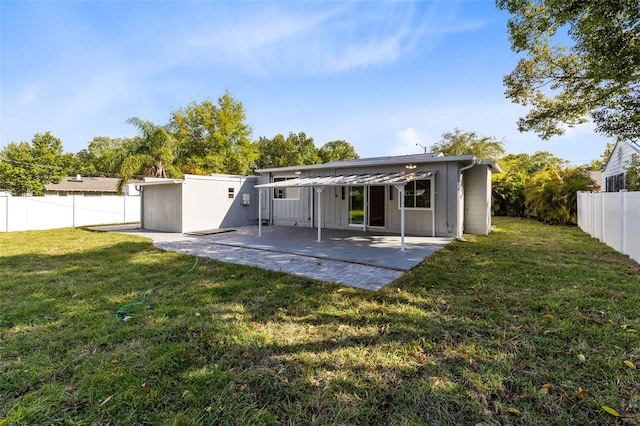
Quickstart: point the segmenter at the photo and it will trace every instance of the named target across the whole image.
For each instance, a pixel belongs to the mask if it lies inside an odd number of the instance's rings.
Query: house
[[[321,228],[386,232],[427,236],[461,237],[463,232],[485,235],[491,231],[491,174],[502,172],[496,162],[467,155],[445,157],[439,152],[413,155],[359,159],[322,164],[257,170],[261,175],[260,183],[256,187],[259,191],[259,225],[265,220],[270,224],[286,226],[318,227],[319,239]]]
[[[602,192],[617,192],[627,187],[627,175],[626,170],[632,162],[640,157],[640,146],[635,142],[623,140],[618,140],[614,146],[602,170]]]
[[[211,175],[207,176],[186,175],[181,179],[148,179],[137,185],[141,192],[141,228],[156,231],[189,233],[247,225],[258,225],[259,229],[266,224],[285,226],[317,227],[319,235],[322,228],[380,232],[423,236],[460,237],[465,233],[487,235],[491,229],[491,174],[502,172],[494,161],[467,155],[445,157],[440,152],[415,155],[369,158],[311,165],[306,165],[258,170],[260,176]]]
[[[45,195],[50,195],[67,196],[71,195],[90,196],[112,196],[119,195],[117,190],[119,178],[95,177],[84,177],[80,175],[71,177],[67,177],[57,183],[45,184]],[[132,196],[139,195],[135,187],[135,181],[132,181],[123,187],[123,195],[127,195]]]
[[[258,224],[258,218],[253,196],[258,178],[219,174],[206,176],[185,174],[182,179],[169,179],[147,178],[137,186],[141,194],[141,227],[144,229],[165,232],[186,233],[207,231],[217,229]]]

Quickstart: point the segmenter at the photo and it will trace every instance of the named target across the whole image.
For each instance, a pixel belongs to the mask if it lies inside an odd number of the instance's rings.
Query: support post
[[[404,185],[395,185],[395,186],[399,193],[401,210],[401,251],[404,252],[405,250],[405,202],[404,189]]]
[[[322,205],[322,201],[321,194],[324,188],[325,187],[314,187],[318,199],[317,208],[317,242],[321,242],[321,219]]]
[[[262,219],[261,216],[262,205],[261,201],[262,193],[263,189],[259,189],[258,196],[258,223],[259,221],[258,228],[258,236],[261,236]]]

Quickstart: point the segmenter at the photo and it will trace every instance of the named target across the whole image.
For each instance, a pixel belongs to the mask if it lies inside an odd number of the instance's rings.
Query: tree
[[[318,154],[318,150],[315,146],[312,138],[308,138],[304,132],[299,132],[297,135],[291,132],[286,139],[280,133],[271,139],[260,137],[258,142],[259,156],[256,165],[258,169],[303,165],[314,164],[319,164],[321,160]]]
[[[626,171],[627,176],[627,180],[626,189],[629,191],[640,191],[640,158],[634,157],[628,165]]]
[[[36,134],[30,144],[25,142],[16,143],[12,142],[0,152],[0,191],[7,191],[16,196],[25,195],[43,195],[45,191],[44,185],[53,182],[59,182],[65,175],[65,163],[67,159],[63,153],[61,140],[47,132],[43,134]]]
[[[577,223],[577,191],[592,191],[596,183],[589,177],[586,167],[575,167],[562,170],[552,168],[544,170],[536,174],[527,181],[525,192],[525,204],[532,214],[545,223],[563,225]]]
[[[533,154],[522,153],[520,154],[510,154],[497,161],[504,173],[492,174],[492,188],[493,210],[496,215],[505,216],[525,216],[527,211],[526,204],[525,190],[527,186],[527,181],[534,175],[545,170],[561,170],[566,166],[567,162],[546,151],[539,151]]]
[[[637,0],[604,1],[600,0],[571,1],[561,0],[497,0],[498,7],[511,13],[508,27],[512,50],[528,55],[519,61],[514,70],[504,78],[507,97],[518,104],[531,105],[530,112],[517,123],[520,131],[535,131],[543,140],[564,133],[564,125],[572,127],[585,122],[589,116],[595,122],[597,132],[621,138],[636,139],[640,138],[640,11]],[[565,32],[569,39],[569,47],[562,44]]]
[[[186,108],[182,108],[172,112],[171,119],[169,126],[179,143],[179,161],[184,171],[197,174],[222,173],[245,175],[252,173],[258,154],[257,145],[250,140],[252,132],[251,127],[245,123],[246,117],[242,103],[234,99],[229,92],[225,92],[219,99],[216,105],[209,101],[189,104]]]
[[[359,155],[355,151],[354,146],[343,140],[336,140],[325,143],[318,151],[318,155],[322,163],[346,160],[358,159]]]
[[[77,153],[78,162],[78,166],[82,174],[88,174],[96,176],[115,175],[119,173],[122,163],[135,142],[131,139],[127,139],[103,137],[94,137],[92,141],[88,144],[88,148]]]
[[[446,156],[469,155],[474,155],[479,158],[486,158],[497,159],[505,153],[503,143],[492,138],[484,136],[479,136],[474,132],[464,132],[456,128],[451,132],[447,132],[442,135],[440,142],[431,146],[430,149],[434,152],[441,152]]]
[[[176,142],[174,137],[165,127],[159,126],[147,121],[135,117],[129,119],[128,123],[135,125],[140,131],[142,135],[136,138],[130,151],[120,167],[120,179],[118,185],[118,192],[121,192],[123,187],[130,180],[135,177],[145,176],[161,178],[180,177],[181,173],[175,165],[176,155],[175,157]]]

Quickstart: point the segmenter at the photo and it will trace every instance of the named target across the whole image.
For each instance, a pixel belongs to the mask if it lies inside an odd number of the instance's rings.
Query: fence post
[[[605,208],[605,202],[604,193],[601,193],[601,227],[600,240],[601,242],[605,242],[605,221],[606,223],[605,213],[606,209]]]
[[[590,234],[593,238],[596,234],[596,230],[595,221],[596,217],[595,213],[596,197],[596,193],[591,193],[589,199],[589,218]]]
[[[621,223],[621,227],[620,231],[621,233],[620,237],[621,241],[621,253],[626,254],[625,244],[626,226],[626,206],[625,206],[627,191],[626,189],[620,189],[620,199]]]

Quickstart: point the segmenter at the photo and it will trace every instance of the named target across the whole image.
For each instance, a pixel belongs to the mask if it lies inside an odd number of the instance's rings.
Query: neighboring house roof
[[[47,192],[65,192],[70,193],[77,192],[87,193],[85,192],[117,193],[117,189],[119,178],[92,177],[73,176],[75,177],[66,177],[58,183],[45,184],[45,188]]]
[[[503,172],[495,161],[488,159],[479,159],[472,155],[465,155],[444,157],[441,153],[428,153],[426,154],[418,154],[399,156],[392,156],[365,158],[332,162],[322,164],[304,165],[274,168],[269,168],[257,170],[258,173],[279,172],[290,172],[308,170],[332,169],[362,167],[374,167],[400,165],[404,166],[407,164],[420,164],[450,162],[474,163],[486,165],[490,167],[495,173]]]

